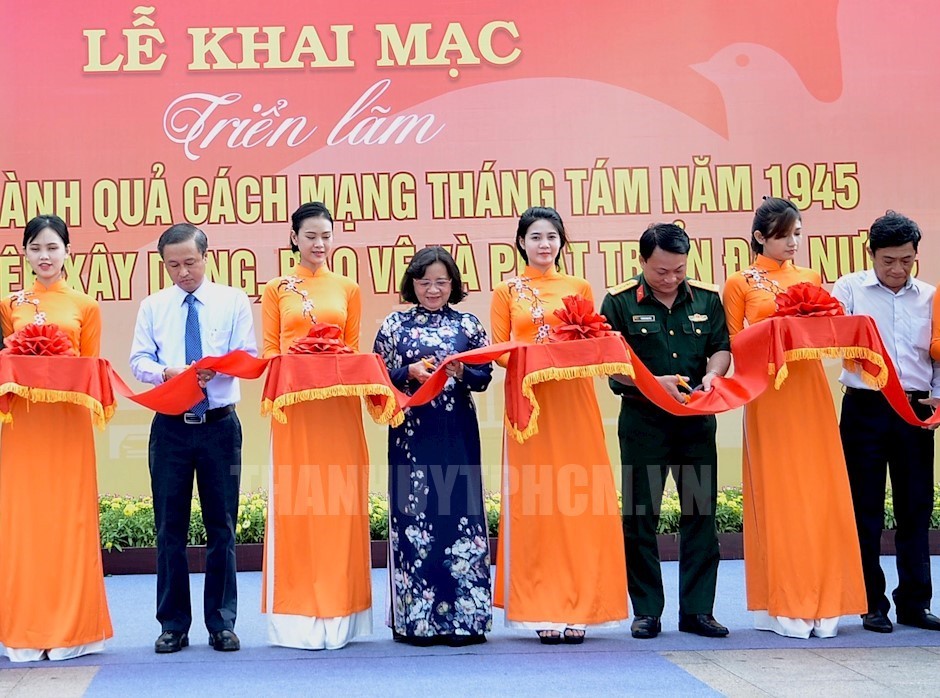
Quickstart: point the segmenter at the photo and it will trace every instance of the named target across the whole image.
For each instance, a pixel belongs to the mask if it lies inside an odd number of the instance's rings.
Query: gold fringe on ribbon
[[[589,378],[619,374],[635,378],[634,370],[631,364],[620,362],[611,362],[586,366],[558,368],[553,367],[537,370],[526,375],[523,379],[521,388],[523,395],[532,406],[532,412],[526,426],[521,429],[510,421],[508,414],[504,417],[504,423],[509,434],[520,444],[538,433],[538,418],[540,414],[541,408],[534,394],[534,386],[553,380],[571,380],[581,378]]]
[[[377,424],[397,426],[403,422],[403,416],[399,410],[396,415],[397,405],[392,389],[382,384],[356,384],[352,385],[337,385],[320,388],[312,388],[283,394],[272,400],[266,398],[261,401],[261,416],[271,416],[281,424],[286,424],[288,420],[283,408],[305,402],[340,397],[356,397],[387,396],[385,407],[376,406],[365,400],[367,411]]]
[[[0,395],[11,393],[25,399],[28,399],[30,388],[16,383],[10,382],[8,383],[0,384]]]
[[[30,402],[41,403],[66,403],[86,407],[92,414],[92,421],[97,429],[103,429],[113,416],[115,409],[114,405],[105,406],[98,400],[82,392],[57,390],[41,388],[32,388],[13,383],[6,383],[0,386],[0,394],[12,393]],[[13,419],[11,413],[0,413],[0,423],[11,423]]]
[[[402,410],[397,410],[397,404],[389,389],[387,394],[384,392],[380,394],[387,396],[384,406],[378,405],[365,397],[363,399],[367,410],[375,423],[379,425],[387,425],[393,427],[398,427],[404,422],[404,414]]]
[[[830,358],[836,358],[843,359],[846,368],[858,374],[865,384],[876,390],[880,390],[887,384],[887,367],[882,356],[867,347],[851,346],[843,347],[802,348],[785,351],[784,364],[775,372],[774,388],[779,390],[788,376],[789,370],[786,362]],[[871,374],[863,370],[858,359],[865,359],[882,369],[877,376]]]

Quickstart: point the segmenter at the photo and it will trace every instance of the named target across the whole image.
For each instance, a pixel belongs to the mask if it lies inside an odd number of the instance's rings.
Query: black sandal
[[[562,643],[562,636],[558,631],[550,630],[540,630],[536,631],[541,643],[547,645],[557,645]]]
[[[566,628],[564,632],[564,643],[567,644],[577,645],[583,643],[586,635],[584,630],[573,628]]]

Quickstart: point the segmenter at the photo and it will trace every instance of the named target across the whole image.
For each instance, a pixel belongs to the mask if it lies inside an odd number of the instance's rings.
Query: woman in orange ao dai
[[[272,644],[305,649],[339,649],[358,636],[372,633],[369,528],[367,507],[369,455],[363,429],[360,397],[344,396],[303,402],[285,408],[287,424],[272,420],[271,500],[266,534],[262,610],[269,615],[269,640]],[[269,280],[262,295],[263,354],[265,358],[287,353],[294,341],[305,336],[316,321],[341,326],[345,344],[358,352],[361,308],[360,290],[354,282],[332,272],[327,265],[332,247],[333,216],[321,202],[303,204],[292,216],[291,245],[300,260],[290,275]]]
[[[13,423],[4,424],[0,438],[0,642],[11,662],[68,659],[103,650],[105,640],[113,635],[103,579],[99,532],[96,457],[91,416],[86,406],[64,402],[28,402],[16,396],[12,402]],[[25,256],[36,278],[32,286],[2,300],[0,315],[3,336],[8,336],[29,324],[56,324],[68,337],[77,356],[98,357],[102,324],[98,302],[68,285],[62,269],[70,252],[68,227],[57,215],[36,216],[26,226],[23,239]]]
[[[820,359],[789,361],[787,381],[776,391],[772,386],[745,407],[743,480],[744,486],[744,544],[748,609],[755,612],[755,627],[790,637],[833,637],[837,634],[839,616],[868,611],[850,489],[830,388]],[[758,257],[750,267],[728,278],[723,296],[731,339],[747,325],[764,320],[776,311],[775,296],[796,283],[822,284],[818,272],[795,266],[793,260],[801,239],[801,216],[794,203],[784,199],[767,197],[754,216],[751,245]]]
[[[505,609],[507,626],[536,631],[544,644],[582,643],[586,627],[620,622],[628,616],[623,540],[614,484],[592,378],[542,382],[534,388],[540,407],[537,432],[521,444],[506,433],[502,480],[502,511],[495,588],[495,605]],[[568,238],[560,215],[552,208],[532,207],[520,216],[515,244],[527,265],[522,275],[500,284],[494,291],[491,312],[493,342],[547,343],[550,328],[561,321],[553,314],[567,295],[580,295],[594,303],[589,282],[561,273],[556,266]]]

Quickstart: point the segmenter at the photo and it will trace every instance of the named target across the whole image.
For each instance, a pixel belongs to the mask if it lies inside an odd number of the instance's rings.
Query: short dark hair
[[[191,240],[195,241],[198,250],[202,257],[206,255],[208,247],[208,242],[206,234],[195,226],[189,223],[179,223],[172,226],[165,231],[160,237],[158,241],[158,251],[162,259],[164,250],[166,245],[183,243]]]
[[[568,242],[565,226],[560,215],[553,207],[529,207],[521,216],[518,223],[515,241],[515,246],[525,261],[529,261],[523,242],[529,227],[535,222],[542,219],[550,221],[560,237],[560,248],[555,260],[556,269],[558,268],[561,254]]]
[[[418,251],[412,259],[404,274],[400,288],[401,299],[405,302],[417,304],[419,302],[414,289],[414,281],[423,277],[428,267],[436,262],[444,263],[451,281],[451,291],[448,300],[448,304],[456,304],[463,300],[467,295],[463,288],[462,278],[455,261],[451,255],[445,248],[438,246],[431,246]]]
[[[303,204],[291,215],[292,231],[297,235],[304,221],[309,218],[324,218],[328,220],[332,226],[334,222],[331,213],[324,203],[316,201]],[[291,237],[290,242],[291,251],[296,253],[300,250]]]
[[[868,244],[872,253],[879,249],[902,246],[909,242],[913,243],[913,248],[916,253],[922,234],[917,223],[905,216],[892,210],[888,210],[885,214],[874,221],[870,227]]]
[[[759,230],[766,239],[782,238],[786,237],[797,221],[801,220],[801,215],[796,205],[791,200],[775,197],[765,197],[762,203],[755,213],[751,229],[751,248],[757,254],[763,254],[763,244],[757,241],[755,234]]]
[[[56,215],[52,214],[35,216],[27,224],[24,230],[23,239],[23,248],[25,249],[31,241],[41,233],[44,229],[49,228],[59,236],[65,246],[69,246],[69,234],[67,226],[64,220]]]
[[[641,236],[639,242],[639,253],[644,260],[648,260],[658,247],[666,252],[685,255],[689,253],[691,246],[689,237],[685,230],[676,224],[668,223],[653,223],[648,226]]]

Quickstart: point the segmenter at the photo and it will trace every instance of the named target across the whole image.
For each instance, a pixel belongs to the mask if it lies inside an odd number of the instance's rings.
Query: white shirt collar
[[[862,282],[862,286],[879,286],[890,293],[894,293],[880,282],[875,271],[872,268],[866,271],[866,276]],[[913,289],[915,291],[919,293],[920,289],[918,285],[914,283],[914,278],[909,275],[905,284],[902,290],[908,291]]]
[[[206,305],[207,303],[207,297],[211,292],[211,282],[207,279],[205,277],[200,285],[192,294],[201,304]],[[185,298],[190,294],[178,286],[174,284],[175,293],[178,298],[179,305],[185,304]]]

